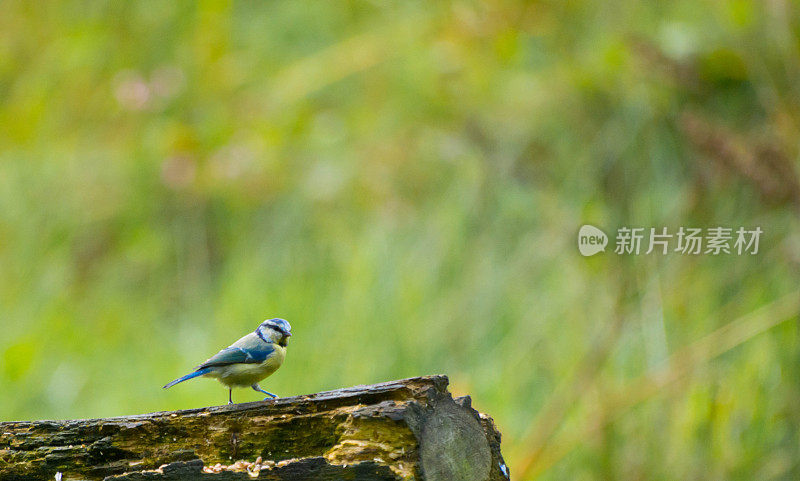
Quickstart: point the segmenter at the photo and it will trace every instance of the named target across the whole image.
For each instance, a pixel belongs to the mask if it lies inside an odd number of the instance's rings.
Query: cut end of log
[[[472,409],[470,397],[453,399],[447,389],[447,376],[427,376],[266,401],[105,419],[0,423],[0,480],[14,481],[51,479],[76,480],[142,481],[147,480],[332,480],[345,479],[362,480],[493,481],[510,479],[500,451],[500,435],[491,418]]]

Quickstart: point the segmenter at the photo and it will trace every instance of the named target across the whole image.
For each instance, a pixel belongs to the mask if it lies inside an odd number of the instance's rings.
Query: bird
[[[179,383],[198,377],[207,377],[216,379],[228,388],[229,394],[228,404],[232,404],[232,387],[250,387],[254,390],[268,395],[264,401],[278,396],[261,388],[258,383],[276,371],[282,364],[285,358],[288,339],[292,334],[289,322],[280,318],[266,319],[252,332],[242,337],[195,368],[193,372],[169,382],[162,388],[167,389]]]

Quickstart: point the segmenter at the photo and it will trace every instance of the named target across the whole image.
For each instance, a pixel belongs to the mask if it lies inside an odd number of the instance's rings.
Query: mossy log
[[[472,410],[469,397],[453,399],[447,389],[446,376],[428,376],[266,401],[105,419],[0,423],[0,480],[11,481],[56,479],[125,481],[154,480],[366,480],[491,481],[508,479],[508,471],[500,453],[500,435],[489,417]]]

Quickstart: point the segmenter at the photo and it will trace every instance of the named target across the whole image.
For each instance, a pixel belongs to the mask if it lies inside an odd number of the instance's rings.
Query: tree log
[[[0,423],[0,480],[17,481],[53,479],[127,481],[162,480],[364,480],[491,481],[508,479],[508,470],[500,453],[500,436],[491,418],[472,410],[469,397],[453,399],[447,389],[447,376],[427,376],[258,402],[103,419]]]

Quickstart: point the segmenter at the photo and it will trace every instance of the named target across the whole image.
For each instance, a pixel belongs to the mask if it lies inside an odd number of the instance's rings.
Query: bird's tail
[[[212,370],[209,368],[205,368],[193,372],[184,376],[174,380],[162,387],[165,389],[173,386],[184,381],[192,379],[206,374]]]

